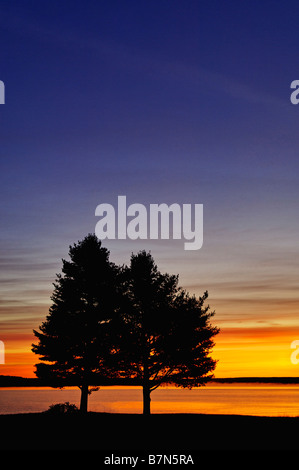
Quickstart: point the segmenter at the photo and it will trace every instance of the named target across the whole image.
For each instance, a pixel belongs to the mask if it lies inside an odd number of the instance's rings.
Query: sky
[[[71,245],[96,230],[95,208],[103,202],[117,206],[118,195],[126,195],[128,204],[203,204],[203,246],[200,250],[185,251],[182,240],[104,240],[102,244],[110,250],[110,259],[118,264],[129,263],[131,253],[150,249],[160,271],[179,275],[179,284],[197,297],[208,289],[210,308],[216,312],[212,322],[221,329],[212,356],[218,360],[215,377],[298,376],[299,366],[291,362],[291,343],[299,338],[298,246],[299,158],[299,107],[290,102],[290,83],[298,78],[298,1],[290,0],[287,5],[278,0],[208,0],[98,1],[0,0],[0,79],[5,83],[5,104],[0,104],[0,217],[1,223],[0,268],[0,340],[5,344],[5,364],[0,364],[0,374],[33,377],[37,357],[31,351],[33,332],[44,320],[50,306],[54,280]]]

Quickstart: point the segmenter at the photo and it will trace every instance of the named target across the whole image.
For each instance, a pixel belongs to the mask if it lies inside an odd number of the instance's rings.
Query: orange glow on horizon
[[[213,350],[212,357],[219,360],[215,372],[215,377],[221,378],[230,377],[296,377],[299,373],[299,368],[291,362],[290,358],[292,351],[290,347],[291,343],[295,338],[293,327],[253,327],[249,328],[229,328],[221,330],[216,339],[216,344]]]
[[[215,346],[211,356],[218,361],[214,374],[216,378],[243,377],[261,377],[286,376],[295,377],[299,375],[299,367],[291,363],[290,356],[292,352],[290,345],[292,341],[299,338],[299,328],[297,338],[294,332],[294,327],[242,327],[228,328],[222,327],[220,332],[215,338]],[[38,361],[38,357],[31,352],[31,345],[34,340],[33,334],[5,335],[5,364],[0,364],[0,375],[13,375],[25,377],[35,377],[34,366]]]

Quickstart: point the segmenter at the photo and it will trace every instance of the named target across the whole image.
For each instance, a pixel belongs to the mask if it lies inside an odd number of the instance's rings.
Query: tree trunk
[[[149,354],[147,346],[145,342],[143,357],[143,414],[146,415],[150,415],[150,400],[151,402],[150,393],[151,393],[150,386],[149,362]]]
[[[86,413],[87,413],[88,395],[88,386],[87,384],[83,384],[80,388],[81,388],[81,393],[80,408],[80,412],[85,414]]]
[[[149,387],[144,385],[143,388],[143,414],[146,415],[150,415],[150,401],[151,403],[150,391]]]

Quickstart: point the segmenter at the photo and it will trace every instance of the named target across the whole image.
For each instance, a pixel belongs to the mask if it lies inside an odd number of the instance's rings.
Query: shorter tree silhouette
[[[117,317],[118,326],[114,329],[119,332],[118,339],[118,345],[115,349],[114,359],[117,363],[121,375],[125,377],[135,377],[143,388],[143,414],[150,414],[150,393],[164,383],[173,384],[177,386],[190,388],[203,385],[214,376],[210,373],[215,369],[216,363],[209,355],[211,350],[214,345],[213,338],[218,332],[218,328],[211,326],[210,319],[214,314],[208,306],[204,306],[208,293],[197,299],[178,287],[178,276],[163,274],[159,272],[151,254],[141,251],[136,255],[132,255],[130,267],[124,270],[121,316]]]
[[[90,234],[80,242],[69,247],[70,261],[63,260],[62,274],[58,274],[54,287],[52,298],[53,303],[45,322],[39,327],[39,331],[33,330],[39,342],[32,345],[32,351],[40,356],[41,363],[36,364],[36,375],[54,387],[62,387],[66,385],[77,385],[81,390],[80,411],[87,412],[88,396],[94,388],[89,388],[101,379],[114,373],[104,365],[111,348],[111,321],[115,315],[116,307],[117,280],[118,268],[109,261],[109,251],[101,246],[101,241],[94,235]]]

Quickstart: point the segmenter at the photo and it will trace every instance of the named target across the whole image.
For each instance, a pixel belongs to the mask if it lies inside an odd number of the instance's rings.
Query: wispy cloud
[[[3,28],[10,29],[20,35],[29,38],[36,37],[41,41],[59,48],[71,49],[72,53],[76,52],[81,54],[88,50],[93,52],[93,57],[101,61],[108,61],[110,67],[120,68],[128,71],[141,73],[153,80],[161,79],[173,82],[178,81],[187,88],[191,86],[196,94],[209,90],[213,90],[217,93],[226,94],[232,98],[255,104],[259,104],[287,109],[289,106],[289,102],[271,94],[264,90],[258,90],[248,83],[242,82],[233,76],[228,75],[220,70],[216,72],[203,67],[200,62],[196,66],[181,60],[169,60],[161,57],[158,50],[154,54],[149,52],[141,51],[136,47],[130,46],[98,36],[87,33],[83,35],[74,30],[64,27],[63,30],[53,26],[50,22],[39,20],[38,22],[32,17],[21,14],[17,15],[2,8],[0,21]]]

